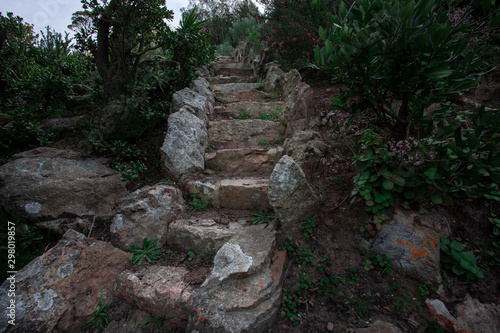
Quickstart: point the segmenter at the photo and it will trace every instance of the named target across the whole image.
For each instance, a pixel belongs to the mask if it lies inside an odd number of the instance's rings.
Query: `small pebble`
[[[333,331],[334,329],[334,324],[330,322],[328,322],[327,326],[327,330],[329,331]]]

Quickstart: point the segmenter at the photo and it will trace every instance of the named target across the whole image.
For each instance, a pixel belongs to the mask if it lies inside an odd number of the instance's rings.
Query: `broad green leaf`
[[[443,200],[441,194],[437,192],[436,192],[432,194],[430,198],[433,203],[437,204],[441,204]]]
[[[441,79],[451,75],[453,72],[453,71],[447,68],[436,68],[432,70],[424,73],[425,76],[431,79],[438,80],[436,79]]]
[[[384,189],[389,191],[393,189],[394,187],[394,182],[390,180],[385,180],[382,184],[382,186]]]

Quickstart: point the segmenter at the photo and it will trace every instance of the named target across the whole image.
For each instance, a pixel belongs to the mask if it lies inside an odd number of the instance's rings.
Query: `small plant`
[[[418,292],[421,297],[426,297],[432,293],[430,292],[436,292],[437,290],[438,289],[431,284],[426,282],[424,282],[418,284]]]
[[[248,113],[246,109],[244,109],[240,114],[240,115],[235,118],[239,119],[243,119],[241,120],[248,119],[250,118],[250,114]]]
[[[262,78],[259,78],[256,89],[261,91],[264,90],[264,86]]]
[[[276,112],[268,114],[264,113],[262,113],[260,114],[259,119],[264,120],[272,120],[277,119],[279,118],[279,114]]]
[[[274,92],[270,94],[270,99],[273,100],[278,99],[280,96],[278,93]]]
[[[308,216],[306,220],[305,225],[301,228],[302,232],[302,236],[306,239],[311,238],[314,236],[314,232],[317,226],[316,225],[314,221],[311,217],[312,216]]]
[[[141,248],[135,245],[131,245],[130,248],[131,251],[134,255],[130,259],[134,264],[141,265],[143,259],[146,259],[149,263],[152,260],[156,260],[158,256],[162,254],[161,250],[161,246],[154,246],[159,239],[155,239],[151,242],[148,238],[143,238],[143,247]]]
[[[405,310],[406,307],[408,307],[410,299],[407,295],[406,297],[402,298],[400,297],[396,297],[395,300],[394,304],[397,310],[401,312]]]
[[[371,314],[367,311],[367,304],[366,300],[362,297],[357,297],[359,298],[351,298],[351,303],[355,304],[354,305],[354,309],[359,316],[362,317],[367,317]]]
[[[252,223],[255,224],[268,224],[272,222],[275,218],[275,215],[271,214],[268,214],[267,210],[259,210],[259,212],[253,214]]]
[[[258,145],[261,146],[267,146],[271,143],[269,141],[262,139],[261,138],[258,142]]]
[[[359,281],[359,277],[358,272],[356,269],[348,269],[346,272],[347,277],[349,286],[350,285],[353,286]]]
[[[281,316],[284,317],[289,318],[292,322],[295,327],[298,323],[298,316],[300,316],[298,312],[299,299],[295,296],[289,295],[286,289],[283,289],[282,309]]]
[[[191,204],[193,208],[193,209],[189,214],[190,216],[194,214],[197,211],[203,211],[209,209],[211,205],[210,204],[209,199],[207,198],[202,197],[200,193],[196,191],[192,191],[191,193],[190,191],[191,200]]]
[[[95,326],[98,332],[102,331],[105,327],[109,324],[110,316],[108,312],[108,308],[109,304],[102,304],[102,291],[100,294],[98,306],[97,308],[91,316],[81,322],[82,326],[82,329],[86,329]]]
[[[196,258],[196,253],[193,251],[188,251],[187,256],[188,254],[187,260],[190,261],[191,261]]]
[[[365,271],[369,271],[376,268],[377,266],[383,269],[385,273],[389,273],[392,271],[392,267],[391,256],[387,254],[386,253],[385,258],[381,255],[373,255],[367,254],[365,255],[367,259],[362,263],[363,268],[364,266]]]
[[[212,150],[213,147],[211,143],[209,142],[207,142],[206,147],[206,151],[208,151]]]
[[[468,280],[472,280],[476,277],[480,278],[484,277],[484,271],[476,265],[476,258],[472,251],[464,251],[465,247],[462,243],[452,239],[451,242],[448,238],[442,237],[440,239],[440,246],[441,250],[445,255],[441,257],[441,261],[445,264],[445,267],[451,267],[452,272],[459,276],[466,274]]]
[[[500,248],[500,238],[499,240],[500,232],[500,218],[496,217],[497,216],[493,214],[492,217],[489,218],[489,220],[493,225],[493,230],[491,235],[492,241],[492,243],[495,247]]]
[[[152,323],[154,328],[159,330],[163,326],[164,322],[174,318],[172,315],[172,317],[160,316],[159,314],[153,315],[155,316],[145,318],[145,319],[142,325],[140,326],[142,327],[148,323],[149,322],[151,322]],[[170,328],[165,331],[166,332],[170,332],[173,330]]]
[[[121,173],[121,181],[130,181],[138,179],[139,175],[143,172],[147,170],[147,166],[140,161],[135,162],[131,161],[130,163],[130,167],[122,166],[118,166],[120,165],[115,166],[115,170],[116,170]]]
[[[189,261],[193,260],[196,256],[196,254],[197,254],[207,259],[210,259],[213,255],[214,250],[214,246],[212,243],[209,248],[202,251],[197,251],[199,250],[194,249],[188,252],[188,259]]]

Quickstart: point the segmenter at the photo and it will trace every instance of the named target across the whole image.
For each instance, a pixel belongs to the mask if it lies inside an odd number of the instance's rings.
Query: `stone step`
[[[250,90],[242,91],[226,93],[228,92],[216,92],[215,94],[216,98],[219,102],[226,103],[253,101],[263,103],[271,101],[271,94],[261,91],[254,89]]]
[[[281,139],[280,131],[281,129],[280,123],[276,121],[256,119],[247,119],[245,120],[232,120],[210,121],[208,125],[208,142],[212,144],[218,144],[216,143],[226,144],[233,147],[244,145],[248,146],[267,145],[271,143],[278,143]]]
[[[254,83],[258,82],[256,77],[238,76],[225,76],[219,75],[221,76],[215,76],[210,78],[210,80],[213,84],[217,85],[218,84],[241,83]]]
[[[211,178],[207,178],[202,181],[198,180],[194,180],[187,182],[186,186],[190,192],[197,193],[197,197],[207,199],[211,205],[217,208],[223,208],[242,211],[256,212],[259,210],[271,210],[268,197],[268,178],[259,178],[259,176],[234,178],[224,177],[227,175],[218,175]]]
[[[262,148],[255,148],[249,147],[247,148],[221,149],[209,152],[205,154],[205,168],[213,171],[220,172],[231,175],[240,174],[265,175],[269,175],[272,171],[275,165],[283,155],[283,147],[274,147],[270,149]]]
[[[272,118],[278,119],[282,112],[283,108],[284,102],[280,101],[273,101],[264,103],[260,102],[250,101],[244,102],[237,102],[225,105],[219,105],[214,108],[214,113],[224,115],[229,117],[238,118],[247,117],[252,119],[256,119],[261,118],[262,120],[263,115]]]
[[[254,178],[242,178],[238,179],[224,179],[219,182],[219,198],[220,206],[223,208],[242,210],[252,210],[257,211],[263,209],[272,209],[267,195],[269,183],[268,179]]]
[[[238,63],[223,63],[219,65],[214,69],[214,74],[216,75],[231,76],[247,76],[249,77],[253,75],[253,69],[249,65]]]
[[[213,90],[216,93],[226,93],[242,91],[243,91],[255,89],[260,85],[257,83],[228,83],[224,84],[220,84],[214,85]]]

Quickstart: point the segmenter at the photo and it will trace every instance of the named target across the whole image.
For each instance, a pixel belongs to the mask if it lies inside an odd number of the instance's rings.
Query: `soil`
[[[293,241],[286,240],[278,246],[299,249],[310,249],[310,257],[313,264],[309,267],[296,256],[290,254],[283,282],[284,295],[291,301],[284,301],[277,320],[269,332],[345,332],[349,329],[366,327],[378,319],[394,324],[405,332],[438,332],[426,312],[424,303],[426,298],[441,298],[450,310],[468,294],[482,302],[500,304],[500,265],[490,241],[491,227],[488,221],[488,209],[476,202],[456,201],[454,205],[436,207],[449,221],[452,236],[474,251],[478,260],[478,265],[486,270],[485,278],[470,281],[454,276],[450,271],[442,270],[443,282],[439,285],[432,281],[423,281],[418,277],[405,274],[396,267],[385,269],[379,266],[365,268],[367,254],[358,247],[355,235],[360,233],[360,225],[370,219],[361,203],[351,204],[352,179],[355,173],[352,163],[353,152],[342,142],[356,131],[356,127],[352,127],[350,132],[339,132],[342,123],[348,115],[331,108],[331,98],[339,89],[338,85],[312,87],[314,94],[311,107],[316,114],[332,112],[333,126],[318,126],[313,129],[319,132],[329,147],[326,157],[336,157],[334,168],[318,163],[303,168],[322,201],[319,210],[311,217],[317,226],[312,229],[312,237],[306,238],[302,235],[293,236]],[[193,286],[200,285],[209,273],[213,263],[213,253],[192,253],[176,248],[164,248],[162,258],[153,264],[182,266],[191,271],[187,278]],[[141,157],[149,169],[136,181],[129,184],[129,190],[134,190],[145,185],[157,183],[164,179],[160,171],[160,149],[168,124],[164,124],[136,146],[145,154]],[[212,218],[219,223],[227,224],[235,219],[251,216],[252,212],[219,209],[215,210],[195,212],[193,216],[199,218]],[[136,313],[132,305],[116,301],[109,308],[112,319],[128,318]],[[92,231],[92,237],[105,241],[109,240],[109,221],[96,221]],[[163,331],[169,327],[167,322],[162,326],[163,330],[155,329],[153,323],[149,322],[142,328],[148,332]],[[145,269],[153,263],[144,263],[140,266],[130,264],[128,269],[136,271]],[[370,122],[368,117],[359,121]],[[174,332],[182,329],[174,328]]]

